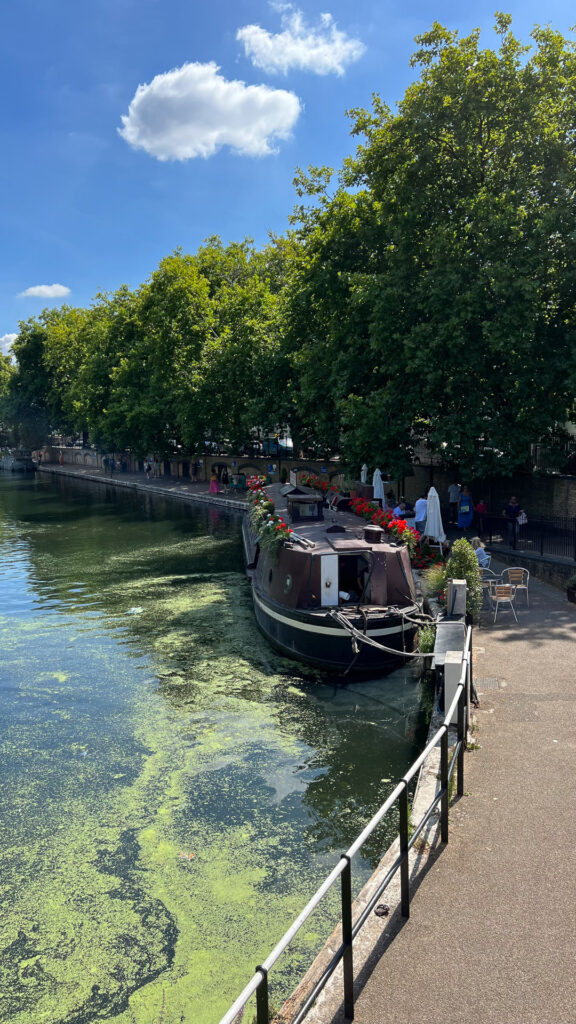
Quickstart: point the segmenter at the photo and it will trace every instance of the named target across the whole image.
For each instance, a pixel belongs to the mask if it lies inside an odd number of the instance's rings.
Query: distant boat
[[[11,451],[3,453],[0,458],[0,469],[5,471],[14,472],[30,472],[35,471],[36,467],[31,455],[30,451],[15,449]]]

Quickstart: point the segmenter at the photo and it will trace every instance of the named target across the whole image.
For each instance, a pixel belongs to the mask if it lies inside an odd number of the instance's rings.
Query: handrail
[[[443,842],[448,842],[448,805],[449,781],[457,767],[457,794],[464,795],[464,756],[471,664],[471,627],[467,628],[459,682],[452,701],[445,713],[443,722],[425,748],[383,804],[339,861],[265,960],[256,969],[256,973],[221,1020],[219,1024],[235,1024],[250,997],[257,993],[257,1024],[268,1024],[269,1015],[268,992],[268,973],[338,878],[342,877],[342,921],[343,939],[340,947],[292,1023],[300,1024],[341,960],[344,960],[344,1006],[346,1019],[352,1020],[354,1015],[352,943],[378,899],[399,869],[401,873],[401,913],[406,918],[410,912],[409,873],[408,854],[416,839],[438,805],[441,804],[441,837]],[[351,861],[396,802],[400,801],[400,822],[399,829],[400,853],[376,892],[354,926],[352,922]],[[408,819],[408,785],[440,741],[441,745],[441,786],[413,834],[409,836]],[[448,731],[457,708],[457,739],[451,761],[448,760]]]

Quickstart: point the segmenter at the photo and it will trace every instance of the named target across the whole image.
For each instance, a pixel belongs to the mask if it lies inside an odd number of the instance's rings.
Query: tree
[[[525,460],[529,445],[573,408],[574,380],[576,226],[573,197],[576,57],[573,44],[548,28],[535,28],[531,53],[512,36],[509,17],[498,15],[499,50],[480,49],[478,31],[463,39],[436,24],[422,37],[412,63],[422,70],[394,114],[375,96],[372,112],[353,110],[353,134],[364,137],[354,159],[347,160],[333,198],[309,187],[318,204],[302,220],[305,253],[292,289],[291,328],[286,338],[290,355],[301,376],[294,392],[310,423],[317,407],[322,434],[337,433],[346,460],[355,464],[367,458],[398,471],[407,459],[411,441],[417,436],[472,475],[511,471]]]

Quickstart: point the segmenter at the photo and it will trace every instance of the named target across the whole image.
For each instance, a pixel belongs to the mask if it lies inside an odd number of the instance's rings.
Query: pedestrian
[[[427,500],[425,494],[421,494],[415,502],[415,529],[422,535],[424,535],[427,513]]]
[[[199,466],[198,462],[195,459],[191,464],[190,471],[191,481],[193,484],[197,483],[197,479]]]
[[[468,487],[463,485],[458,501],[458,517],[457,524],[459,528],[464,530],[469,528],[472,524],[474,512],[472,498]]]
[[[484,517],[487,513],[487,507],[483,498],[481,498],[474,507],[476,526],[480,534],[484,533]]]
[[[153,462],[152,475],[154,479],[160,479],[160,463],[158,457],[154,455]]]
[[[228,469],[225,465],[222,470],[221,479],[222,486],[223,484],[224,493],[227,494],[229,489],[229,478]]]
[[[503,509],[502,514],[506,523],[506,540],[509,546],[515,548],[516,544],[516,539],[519,527],[518,518],[522,510],[516,497],[512,496],[507,504]]]
[[[145,472],[147,480],[151,479],[150,478],[151,473],[152,469],[151,464],[149,460],[147,460],[145,464]]]
[[[221,492],[219,492],[218,479],[217,474],[214,469],[211,474],[209,488],[209,493],[213,494],[217,494]]]
[[[449,523],[452,525],[456,525],[458,518],[458,505],[461,489],[460,484],[454,481],[448,488],[450,514]]]
[[[64,458],[62,450],[59,455],[59,465],[62,466],[64,465]]]

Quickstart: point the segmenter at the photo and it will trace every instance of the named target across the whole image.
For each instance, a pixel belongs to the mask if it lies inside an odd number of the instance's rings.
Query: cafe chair
[[[526,596],[526,603],[529,607],[529,580],[530,574],[528,570],[522,567],[507,567],[501,574],[503,583],[508,583],[514,586],[516,591],[520,590],[524,592]]]
[[[491,586],[501,582],[500,575],[486,567],[482,567],[480,571],[481,573],[481,582],[483,602],[484,605],[484,598],[486,595],[489,599]]]
[[[514,604],[515,598],[515,587],[507,583],[505,584],[497,583],[491,585],[490,592],[490,598],[491,604],[494,609],[494,624],[496,621],[499,607],[502,605],[508,605],[512,611],[517,624],[518,621]]]

